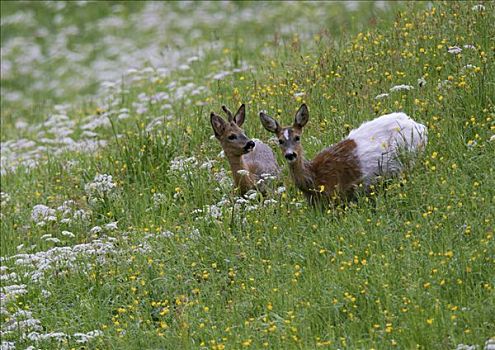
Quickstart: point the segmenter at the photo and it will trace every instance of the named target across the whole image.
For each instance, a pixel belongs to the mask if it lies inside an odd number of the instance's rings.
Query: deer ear
[[[236,113],[234,117],[234,121],[240,128],[244,122],[245,118],[245,104],[242,104]]]
[[[277,133],[281,129],[280,126],[277,121],[263,112],[260,112],[260,118],[261,122],[265,129],[273,133]]]
[[[302,128],[305,126],[309,119],[309,112],[307,107],[306,104],[302,104],[298,111],[297,110],[295,117],[294,124],[293,126],[297,128]]]
[[[234,118],[232,112],[224,105],[222,105],[222,109],[227,116],[228,117],[228,121],[229,123],[233,121]]]
[[[210,117],[210,121],[216,137],[218,138],[224,133],[225,129],[226,123],[221,117],[217,115],[213,112],[211,112]]]

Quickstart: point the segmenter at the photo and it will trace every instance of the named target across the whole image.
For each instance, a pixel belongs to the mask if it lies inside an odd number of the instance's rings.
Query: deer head
[[[245,134],[241,127],[245,119],[245,106],[243,103],[234,116],[231,111],[224,106],[221,107],[229,119],[226,121],[218,115],[211,111],[210,118],[211,124],[215,134],[215,136],[219,141],[227,157],[228,156],[232,156],[239,157],[253,150],[255,146],[255,142],[249,139]]]
[[[269,131],[275,134],[279,141],[279,145],[285,158],[286,158],[289,163],[295,162],[298,158],[301,159],[303,155],[303,150],[300,141],[303,127],[305,126],[309,119],[309,114],[307,106],[303,104],[296,113],[293,125],[289,127],[282,128],[277,121],[263,112],[260,113],[261,124]]]

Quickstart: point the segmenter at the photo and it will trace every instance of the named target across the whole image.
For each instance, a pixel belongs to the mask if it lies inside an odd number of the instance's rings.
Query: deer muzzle
[[[248,141],[244,147],[244,149],[243,147],[245,153],[248,153],[253,150],[255,146],[255,142],[251,140],[249,141]]]

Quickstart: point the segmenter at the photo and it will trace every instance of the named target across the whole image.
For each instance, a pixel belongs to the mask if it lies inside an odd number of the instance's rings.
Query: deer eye
[[[295,136],[294,139],[294,141],[299,142],[300,141],[300,137],[299,136]]]
[[[279,143],[280,145],[284,144],[284,140],[283,139],[279,139]]]
[[[237,136],[234,134],[232,134],[228,136],[229,141],[230,140],[234,140],[237,139]]]

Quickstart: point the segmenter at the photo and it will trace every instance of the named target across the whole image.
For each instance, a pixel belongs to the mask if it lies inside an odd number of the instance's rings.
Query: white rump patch
[[[402,151],[414,152],[422,150],[426,146],[427,140],[427,128],[423,125],[416,122],[403,113],[393,113],[376,118],[371,121],[364,123],[358,128],[351,131],[348,138],[354,140],[357,145],[356,154],[359,160],[364,183],[369,184],[378,175],[392,175],[398,173],[402,170],[403,165],[399,158],[399,153]]]

